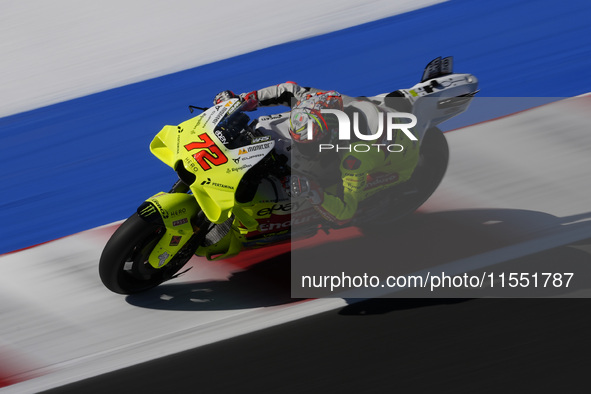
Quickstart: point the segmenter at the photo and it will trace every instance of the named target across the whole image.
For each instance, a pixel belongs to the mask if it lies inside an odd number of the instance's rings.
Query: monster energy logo
[[[140,216],[145,217],[149,216],[153,214],[157,213],[157,211],[155,207],[151,204],[149,204],[139,212]]]

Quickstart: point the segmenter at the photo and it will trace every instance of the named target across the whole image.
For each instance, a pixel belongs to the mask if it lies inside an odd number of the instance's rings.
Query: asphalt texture
[[[589,314],[591,299],[554,299],[376,299],[350,303],[347,307],[159,359],[48,391],[48,393],[182,393],[226,393],[245,392],[268,393],[317,393],[324,392],[357,393],[407,392],[414,393],[478,393],[521,392],[564,393],[585,392],[588,381],[591,321]]]

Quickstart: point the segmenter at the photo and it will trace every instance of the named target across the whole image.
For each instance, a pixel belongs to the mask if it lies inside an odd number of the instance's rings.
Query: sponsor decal
[[[148,204],[143,210],[139,212],[140,216],[145,217],[149,216],[157,212],[156,208],[152,204]]]
[[[183,160],[185,168],[188,169],[189,169],[193,172],[197,172],[199,171],[199,167],[198,167],[196,162],[195,162],[189,158],[185,157]]]
[[[266,155],[263,153],[258,153],[260,154],[255,154],[248,156],[243,156],[242,159],[244,161],[250,160],[259,157],[263,157]]]
[[[238,154],[241,155],[262,150],[266,150],[270,148],[272,145],[271,143],[260,143],[256,145],[252,145],[242,148],[240,148]]]
[[[361,165],[361,161],[357,158],[353,156],[350,155],[344,159],[343,164],[344,167],[349,170],[354,170],[358,169]]]
[[[181,218],[183,219],[176,220],[172,222],[172,225],[175,226],[179,226],[188,223],[188,218]]]
[[[211,121],[214,124],[220,123],[219,122],[228,111],[227,108],[223,108],[223,109],[218,112],[218,113],[214,115]],[[216,106],[216,109],[218,109],[218,106]]]
[[[186,208],[180,208],[173,211],[169,211],[169,215],[173,217],[176,216],[181,215],[186,213]]]
[[[204,185],[209,185],[220,188],[233,190],[235,189],[233,186],[227,185],[212,181],[210,178],[206,178],[208,179],[201,182],[202,187]]]
[[[195,130],[200,126],[202,121],[203,121],[205,117],[204,114],[202,114],[198,116],[195,124],[190,132],[190,134],[195,134]]]
[[[257,216],[267,216],[274,213],[278,212],[280,214],[285,214],[291,212],[297,211],[300,207],[301,204],[297,202],[291,202],[284,204],[274,204],[270,207],[260,209],[257,213]]]
[[[254,165],[248,164],[243,164],[242,166],[233,168],[229,168],[225,171],[228,173],[241,171],[242,170],[247,169],[253,166]]]
[[[273,146],[270,142],[262,144],[240,148],[238,152],[240,162],[252,162],[256,160],[254,159],[265,157],[268,152],[269,147]],[[238,164],[238,160],[235,159],[236,164]]]
[[[160,213],[164,220],[165,219],[169,218],[169,214],[167,210],[164,209],[158,201],[157,199],[151,199],[150,202],[151,202],[157,207],[160,212]]]
[[[391,174],[380,176],[373,178],[368,177],[368,181],[365,188],[366,190],[386,184],[391,183],[398,181],[399,177],[399,173],[391,173]]]
[[[259,118],[259,121],[267,121],[280,119],[284,118],[283,114],[274,114],[267,116],[263,116]]]
[[[227,144],[227,140],[226,138],[220,130],[215,130],[214,133],[221,143],[225,145]]]
[[[170,255],[166,252],[165,252],[158,256],[159,264],[158,262],[158,267],[162,267],[163,266]]]
[[[235,188],[232,186],[219,183],[215,182],[212,182],[211,184],[212,186],[224,189],[234,190]]]
[[[269,222],[261,223],[258,230],[262,233],[269,232],[273,231],[290,229],[292,226],[307,223],[317,218],[316,212],[308,215],[299,217],[292,216],[287,220],[276,222]]]
[[[261,144],[251,145],[247,147],[249,153],[252,152],[269,149],[271,146],[271,144],[269,143],[259,143]]]
[[[255,144],[268,141],[272,138],[269,136],[260,136],[252,139],[251,142],[253,144]]]
[[[173,236],[171,239],[169,246],[177,246],[179,245],[182,238],[182,236]]]
[[[232,113],[236,110],[238,109],[238,108],[241,104],[240,100],[236,100],[233,104],[230,102],[228,102],[225,106],[227,107],[231,105],[227,112],[228,114]]]

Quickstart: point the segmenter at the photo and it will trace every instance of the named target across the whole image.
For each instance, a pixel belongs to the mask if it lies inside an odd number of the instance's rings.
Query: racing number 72
[[[201,167],[206,171],[212,168],[209,163],[215,166],[227,163],[228,159],[219,148],[205,132],[204,134],[199,135],[200,141],[190,143],[184,146],[189,152],[196,149],[200,149],[200,151],[193,155],[194,158]]]

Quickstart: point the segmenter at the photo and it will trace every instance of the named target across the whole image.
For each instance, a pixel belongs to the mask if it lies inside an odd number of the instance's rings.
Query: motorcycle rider
[[[239,95],[227,90],[215,95],[214,105],[233,98],[252,101],[252,110],[261,107],[284,105],[291,108],[289,134],[296,150],[292,152],[292,163],[295,157],[302,163],[307,162],[309,168],[315,168],[312,175],[310,169],[303,175],[291,174],[291,198],[306,198],[324,219],[338,226],[346,224],[353,219],[361,202],[373,196],[378,192],[400,184],[409,180],[418,162],[419,156],[419,144],[400,132],[394,134],[394,141],[385,141],[385,134],[376,141],[338,141],[338,129],[335,115],[321,113],[321,109],[334,109],[343,111],[352,119],[355,111],[358,115],[358,128],[364,135],[375,134],[380,120],[389,109],[366,100],[343,95],[335,91],[304,87],[292,82],[287,82]],[[404,148],[400,151],[391,152],[375,142],[395,143]],[[333,145],[339,142],[338,149],[320,152],[320,143]],[[312,122],[312,136],[308,135],[308,121]],[[364,149],[355,149],[356,144],[365,144]]]

